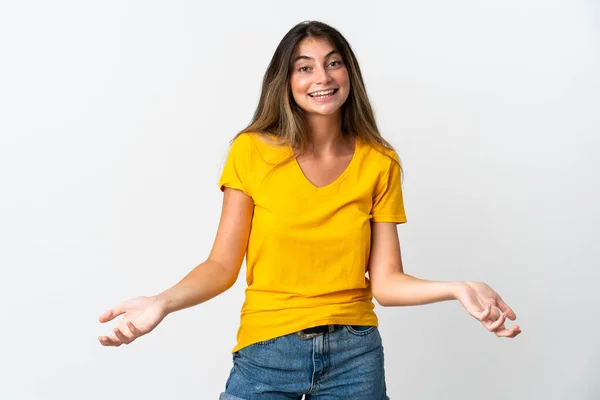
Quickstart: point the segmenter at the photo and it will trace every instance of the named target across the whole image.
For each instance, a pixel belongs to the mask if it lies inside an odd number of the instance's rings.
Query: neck
[[[310,148],[313,154],[335,153],[339,153],[346,144],[341,128],[342,124],[341,115],[341,109],[334,114],[330,115],[310,114],[305,115],[310,131]]]

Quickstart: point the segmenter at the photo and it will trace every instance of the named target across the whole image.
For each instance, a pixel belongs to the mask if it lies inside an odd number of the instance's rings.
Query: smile
[[[336,93],[339,90],[337,89],[329,89],[331,90],[327,90],[310,93],[308,94],[309,96],[314,98],[321,99],[329,97]]]

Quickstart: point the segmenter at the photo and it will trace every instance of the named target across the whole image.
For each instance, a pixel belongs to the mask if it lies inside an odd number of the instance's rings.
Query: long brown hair
[[[348,97],[342,107],[342,134],[360,138],[378,150],[382,148],[394,150],[393,146],[380,135],[375,118],[366,90],[358,62],[348,42],[338,30],[324,23],[316,21],[304,21],[293,27],[279,43],[264,75],[259,103],[250,124],[235,135],[234,139],[244,132],[250,132],[276,136],[279,144],[291,146],[292,148],[305,150],[309,143],[309,128],[304,117],[304,112],[296,103],[291,92],[290,80],[292,59],[300,42],[306,38],[322,38],[328,40],[342,56],[343,62],[347,69],[350,81],[350,89]]]

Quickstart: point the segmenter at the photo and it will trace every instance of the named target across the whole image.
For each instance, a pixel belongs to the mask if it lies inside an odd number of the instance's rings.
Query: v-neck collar
[[[342,181],[349,172],[357,160],[360,147],[360,138],[355,136],[355,141],[354,152],[352,157],[349,163],[344,170],[335,180],[328,184],[323,186],[318,187],[311,182],[304,173],[296,157],[293,152],[293,150],[290,146],[290,151],[292,152],[294,168],[299,172],[303,179],[313,190],[318,191],[323,191],[335,186]]]

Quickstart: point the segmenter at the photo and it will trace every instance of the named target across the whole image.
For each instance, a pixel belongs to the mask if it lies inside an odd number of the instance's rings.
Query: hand
[[[506,319],[515,320],[517,316],[513,311],[494,290],[484,283],[478,282],[463,282],[461,289],[457,291],[456,298],[463,306],[469,314],[481,322],[490,332],[494,332],[499,337],[508,337],[513,338],[522,332],[520,328],[517,324],[508,330],[504,324]]]
[[[152,331],[167,315],[166,308],[163,302],[153,297],[139,297],[129,300],[106,312],[99,317],[99,321],[103,323],[110,321],[119,315],[124,314],[124,316],[117,327],[113,329],[113,335],[109,336],[99,336],[98,339],[103,346],[113,346],[117,347],[123,344],[128,344],[137,338]]]

